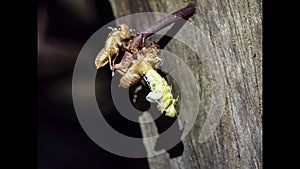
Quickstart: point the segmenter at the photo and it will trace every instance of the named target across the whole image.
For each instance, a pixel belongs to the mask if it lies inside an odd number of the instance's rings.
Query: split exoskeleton
[[[124,40],[132,40],[136,35],[133,34],[133,29],[130,29],[128,25],[124,24],[120,24],[119,28],[113,28],[106,41],[103,49],[99,53],[96,58],[95,62],[97,69],[104,66],[109,62],[112,71],[117,70],[122,76],[120,80],[120,87],[127,88],[140,81],[142,77],[147,83],[151,91],[146,97],[149,102],[153,102],[157,103],[157,108],[161,113],[165,113],[166,116],[173,117],[177,114],[175,107],[176,103],[178,99],[174,99],[172,93],[172,88],[168,84],[166,80],[158,74],[156,70],[159,64],[162,64],[162,58],[159,47],[154,43],[148,47],[143,47],[144,43],[140,45],[141,49],[137,47],[131,48],[123,43]],[[119,47],[124,49],[125,53],[120,63],[114,64],[115,61],[119,54]]]

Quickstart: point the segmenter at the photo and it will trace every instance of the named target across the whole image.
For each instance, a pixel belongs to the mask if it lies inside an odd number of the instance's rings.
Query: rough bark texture
[[[186,64],[191,68],[199,83],[201,89],[199,94],[201,98],[200,109],[195,125],[183,141],[184,147],[184,153],[179,157],[170,159],[167,153],[157,156],[149,158],[148,161],[151,169],[166,168],[243,168],[262,168],[262,2],[255,0],[219,0],[215,1],[209,0],[199,0],[194,2],[196,3],[196,12],[191,18],[193,24],[200,27],[206,37],[204,42],[202,35],[192,37],[195,45],[201,51],[203,43],[209,44],[213,47],[202,51],[208,53],[201,53],[201,57],[193,53],[181,43],[173,40],[164,48],[182,57]],[[182,0],[177,1],[169,0],[163,0],[159,1],[149,0],[110,0],[114,14],[116,18],[130,14],[141,12],[155,12],[172,13],[177,10],[186,6],[189,2]],[[225,108],[222,113],[221,119],[212,135],[203,143],[198,142],[199,133],[208,115],[206,110],[211,104],[211,83],[218,80],[213,78],[222,78],[225,83],[224,100],[225,104]],[[217,66],[212,69],[207,69],[209,66],[204,65],[204,59],[212,59]],[[142,129],[144,135],[152,135],[149,133],[157,133],[155,127]],[[213,75],[220,73],[221,77]]]

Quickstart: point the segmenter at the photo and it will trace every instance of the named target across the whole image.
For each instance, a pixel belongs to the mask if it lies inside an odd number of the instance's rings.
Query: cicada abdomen
[[[141,77],[139,74],[135,73],[132,72],[132,68],[129,68],[128,70],[120,80],[120,81],[119,87],[127,88],[131,86],[139,81],[140,81]]]
[[[123,57],[121,62],[117,64],[116,64],[114,68],[122,75],[123,75],[120,80],[119,88],[120,87],[127,88],[138,82],[141,78],[140,74],[137,73],[139,72],[133,72],[133,69],[137,63],[137,60],[134,60],[132,54],[126,51]],[[132,65],[131,67],[129,66]]]
[[[101,67],[105,66],[108,62],[110,62],[110,66],[112,69],[115,60],[117,57],[119,53],[119,47],[125,47],[125,45],[121,42],[124,40],[131,39],[133,38],[132,29],[130,29],[128,25],[124,24],[122,24],[117,28],[111,28],[112,30],[109,34],[106,40],[103,48],[97,55],[95,60],[95,64],[98,70]],[[114,59],[112,58],[115,57]]]
[[[171,87],[168,85],[167,81],[158,74],[154,69],[149,69],[151,70],[148,70],[144,77],[144,78],[147,82],[151,90],[151,92],[147,95],[146,99],[150,102],[156,102],[157,104],[157,109],[163,113],[165,112],[165,115],[170,117],[174,117],[177,113],[175,106],[177,102],[178,98],[174,99],[171,91],[172,91]]]

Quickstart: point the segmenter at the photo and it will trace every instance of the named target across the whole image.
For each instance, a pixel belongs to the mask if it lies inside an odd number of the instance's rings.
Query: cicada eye
[[[130,34],[134,36],[138,35],[137,34],[137,33],[135,29],[130,29]]]
[[[117,26],[117,28],[120,32],[122,29],[122,27],[121,26]]]

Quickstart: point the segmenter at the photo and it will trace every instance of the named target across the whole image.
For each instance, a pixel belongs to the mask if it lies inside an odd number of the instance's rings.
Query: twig
[[[191,3],[186,6],[186,7],[179,10],[166,17],[161,20],[160,20],[154,24],[149,28],[147,30],[143,31],[130,42],[130,50],[132,51],[137,50],[139,46],[143,43],[145,39],[164,28],[177,21],[180,19],[185,18],[192,15],[195,11],[195,4],[193,3]]]

